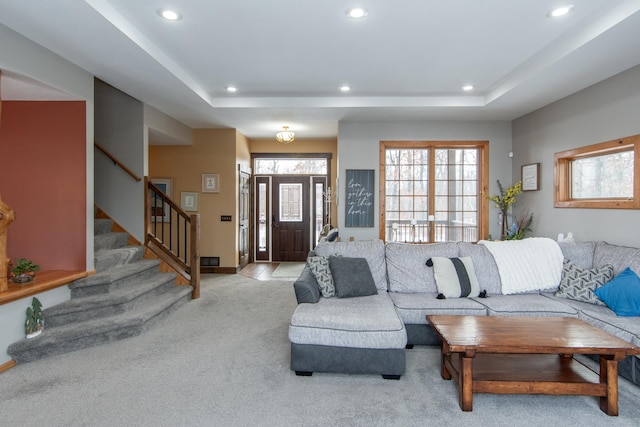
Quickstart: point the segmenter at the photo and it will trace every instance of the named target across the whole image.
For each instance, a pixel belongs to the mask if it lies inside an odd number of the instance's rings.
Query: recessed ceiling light
[[[349,92],[351,89],[352,88],[348,85],[343,85],[339,87],[342,92]]]
[[[237,88],[234,86],[228,86],[227,85],[226,90],[229,92],[233,93],[237,92]]]
[[[566,5],[568,6],[564,6],[556,8],[552,10],[548,13],[548,16],[554,18],[563,16],[569,13],[574,7],[573,5]]]
[[[351,18],[358,19],[363,18],[368,15],[368,11],[366,9],[359,7],[353,7],[355,8],[351,8],[346,11],[347,16]]]
[[[176,21],[181,19],[181,15],[178,13],[172,10],[166,9],[164,9],[159,11],[159,15],[163,17],[164,19],[172,21]]]
[[[470,91],[474,89],[474,86],[472,85],[466,85],[461,88],[465,91]]]

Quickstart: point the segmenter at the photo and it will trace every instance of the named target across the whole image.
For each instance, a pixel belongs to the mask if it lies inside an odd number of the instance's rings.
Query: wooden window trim
[[[379,238],[385,242],[385,230],[384,226],[385,222],[386,180],[385,172],[386,148],[451,148],[455,149],[466,148],[479,148],[479,154],[478,181],[481,188],[478,196],[478,236],[489,236],[489,202],[486,197],[482,197],[482,194],[488,194],[489,164],[489,141],[472,140],[470,141],[380,141],[379,154]],[[430,194],[435,194],[435,177],[431,175],[435,173],[435,167],[430,163],[430,186],[429,190]],[[430,212],[434,211],[434,202],[430,196],[429,207]],[[430,156],[429,162],[435,161],[434,156]]]
[[[554,154],[554,174],[555,180],[554,207],[561,208],[592,208],[615,209],[640,209],[640,134],[628,137],[559,152]],[[633,148],[634,156],[634,170],[633,195],[632,199],[622,198],[592,199],[571,199],[571,162],[576,159],[592,157],[629,150]]]

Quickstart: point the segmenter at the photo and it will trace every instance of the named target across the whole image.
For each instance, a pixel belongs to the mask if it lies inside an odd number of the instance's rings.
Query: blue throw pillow
[[[601,287],[595,290],[595,294],[610,308],[619,316],[640,316],[640,279],[633,270],[628,267],[612,280]]]

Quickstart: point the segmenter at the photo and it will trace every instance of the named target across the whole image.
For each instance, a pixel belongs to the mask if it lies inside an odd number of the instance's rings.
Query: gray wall
[[[496,180],[500,180],[503,184],[512,183],[512,165],[508,154],[511,150],[511,124],[507,122],[436,121],[412,122],[345,122],[339,122],[338,149],[338,223],[341,238],[346,239],[352,236],[358,240],[379,238],[379,141],[387,140],[488,140],[490,147],[490,166],[489,187],[491,195],[497,192]],[[346,169],[375,169],[375,219],[373,228],[345,228],[344,201],[345,185],[344,178]],[[490,217],[490,232],[494,237],[500,234],[500,228],[497,221],[498,211],[491,206]]]
[[[143,103],[101,81],[96,79],[95,84],[95,141],[128,167],[136,176],[143,177],[145,172],[146,143],[144,129],[144,108]],[[103,154],[96,149],[95,154],[95,200],[97,205],[104,210],[138,240],[144,241],[144,181],[136,181],[122,169],[118,167]]]
[[[535,235],[557,238],[558,233],[572,231],[577,241],[603,240],[616,244],[631,246],[640,246],[639,210],[554,208],[554,153],[579,147],[633,135],[640,133],[640,65],[513,121],[514,178],[520,175],[520,165],[541,162],[541,191],[523,193],[517,203],[518,207],[528,209],[535,215],[534,229]]]

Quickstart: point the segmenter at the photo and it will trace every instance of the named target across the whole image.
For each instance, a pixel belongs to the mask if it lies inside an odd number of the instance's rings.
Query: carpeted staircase
[[[144,246],[127,246],[129,235],[125,233],[111,232],[113,220],[95,218],[95,262],[96,274],[70,283],[71,300],[43,310],[44,330],[38,337],[19,341],[9,346],[7,353],[18,363],[30,362],[45,357],[56,355],[137,335],[148,328],[156,321],[191,299],[192,286],[175,286],[175,274],[159,272],[160,261],[156,259],[143,259]]]

